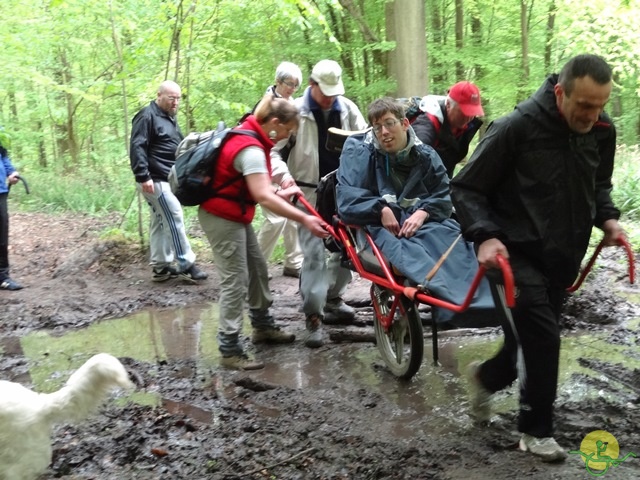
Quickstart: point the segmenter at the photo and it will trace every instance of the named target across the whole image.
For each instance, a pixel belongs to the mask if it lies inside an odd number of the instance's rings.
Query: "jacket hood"
[[[549,76],[538,90],[528,99],[522,102],[515,107],[528,121],[538,123],[546,129],[556,130],[559,128],[568,129],[568,126],[557,106],[554,88],[558,80],[558,75],[554,74]]]
[[[441,124],[445,122],[444,121],[443,108],[440,106],[443,106],[446,98],[445,96],[433,95],[427,95],[422,98],[419,106],[420,110],[426,113],[430,114],[434,116],[439,120]]]

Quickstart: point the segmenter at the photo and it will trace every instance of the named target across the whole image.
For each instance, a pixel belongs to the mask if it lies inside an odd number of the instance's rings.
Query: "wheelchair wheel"
[[[409,379],[418,372],[423,359],[424,344],[422,324],[415,303],[403,296],[398,297],[391,291],[372,284],[371,291],[371,296],[374,307],[374,327],[377,346],[386,365],[397,378],[404,379]],[[389,319],[391,323],[387,330],[384,326],[384,319]]]

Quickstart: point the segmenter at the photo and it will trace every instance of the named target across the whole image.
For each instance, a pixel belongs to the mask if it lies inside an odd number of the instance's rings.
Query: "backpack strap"
[[[426,117],[427,117],[433,126],[435,131],[435,138],[434,145],[431,146],[435,148],[440,142],[440,136],[441,126],[442,126],[439,119],[436,115],[426,112],[425,113]]]
[[[237,134],[250,136],[258,140],[260,139],[259,135],[255,132],[251,130],[241,129],[231,129],[226,135],[222,143],[218,148],[218,156],[220,151],[221,152],[224,145],[232,136]],[[236,176],[231,178],[217,187],[218,188],[212,188],[212,190],[215,194],[215,196],[231,200],[237,200],[237,198],[226,195],[224,193],[220,193],[220,191],[230,185],[243,178],[242,172]]]

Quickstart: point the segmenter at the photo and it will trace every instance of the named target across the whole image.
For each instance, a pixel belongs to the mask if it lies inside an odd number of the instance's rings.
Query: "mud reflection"
[[[375,346],[371,344],[330,344],[318,350],[312,350],[299,346],[257,346],[256,355],[267,363],[264,370],[248,373],[255,380],[296,389],[306,389],[318,395],[328,392],[346,397],[360,391],[365,402],[383,406],[391,413],[383,418],[376,418],[376,427],[392,436],[409,438],[418,431],[450,432],[469,427],[467,393],[468,385],[463,372],[471,360],[488,358],[499,348],[500,336],[495,334],[482,336],[440,337],[440,366],[432,366],[431,341],[425,341],[425,359],[419,373],[410,382],[400,382],[387,371]],[[219,369],[219,354],[216,341],[217,323],[217,306],[211,304],[184,308],[148,311],[120,319],[101,321],[82,330],[70,331],[59,337],[40,331],[19,339],[11,337],[0,338],[0,355],[25,356],[29,365],[30,380],[36,390],[46,392],[60,388],[71,371],[79,367],[88,355],[104,351],[119,357],[128,357],[153,364],[184,360],[189,362],[177,362],[173,374],[183,379],[208,378]],[[640,357],[628,354],[629,346],[607,343],[607,331],[597,334],[574,334],[564,337],[562,346],[559,395],[577,401],[587,398],[606,398],[607,393],[587,386],[580,378],[587,374],[603,382],[616,382],[609,377],[580,365],[578,358],[601,359],[613,364],[620,363],[631,369],[640,367]],[[150,388],[131,395],[130,400],[144,404],[162,405],[169,411],[182,414],[202,423],[216,423],[216,414],[188,404],[162,398]],[[512,411],[517,407],[516,391],[508,391],[499,395],[495,403],[496,413]],[[280,411],[252,404],[252,408],[264,416],[277,417]],[[299,337],[303,337],[303,325],[286,326]],[[216,389],[220,395],[233,395],[224,385],[218,385]],[[28,376],[16,380],[28,383]],[[246,335],[251,333],[245,320]]]

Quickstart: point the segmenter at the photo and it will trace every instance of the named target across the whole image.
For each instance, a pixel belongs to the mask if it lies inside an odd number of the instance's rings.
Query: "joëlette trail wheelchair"
[[[374,314],[374,330],[377,347],[386,365],[393,375],[401,379],[409,379],[417,373],[423,361],[424,349],[423,325],[418,310],[419,303],[447,309],[455,313],[467,311],[486,271],[480,264],[462,304],[455,304],[433,296],[425,285],[405,286],[405,280],[382,255],[365,228],[350,226],[343,223],[335,213],[335,172],[331,172],[333,183],[330,188],[333,199],[323,204],[323,216],[302,195],[296,198],[310,213],[330,221],[327,228],[331,237],[324,243],[330,251],[341,252],[343,266],[357,273],[361,278],[371,281],[370,293]],[[508,307],[515,307],[514,280],[508,260],[501,256],[497,256],[504,284],[505,302]],[[362,132],[349,132],[330,127],[327,142],[327,148],[340,152],[345,140],[349,135]],[[578,289],[591,269],[603,246],[601,242],[573,286],[567,290],[572,292]],[[620,238],[620,244],[627,252],[630,284],[635,282],[634,259],[632,250],[626,239]],[[438,325],[436,319],[432,318],[431,325],[433,356],[434,365],[438,365]],[[426,277],[436,272],[440,263],[446,260],[446,252]],[[316,190],[329,187],[318,185]],[[332,211],[333,215],[327,213],[327,209]]]
[[[332,224],[327,227],[330,234],[330,239],[342,253],[343,265],[355,272],[362,278],[371,281],[370,293],[374,314],[373,320],[376,345],[386,365],[393,375],[401,379],[409,379],[417,373],[422,363],[424,354],[424,341],[422,321],[418,311],[419,303],[450,310],[458,314],[467,310],[486,271],[480,264],[462,304],[455,304],[435,297],[423,286],[405,286],[403,277],[397,274],[389,263],[382,255],[365,228],[347,226],[335,215]],[[498,260],[504,284],[506,305],[510,307],[515,306],[514,279],[508,260],[499,255]],[[573,292],[580,287],[594,264],[604,245],[601,241],[575,283],[566,291]],[[618,242],[626,251],[629,267],[629,280],[632,285],[635,280],[634,254],[626,239],[622,238]],[[432,319],[431,325],[433,356],[434,365],[438,363],[438,323]],[[297,200],[310,212],[320,217],[317,211],[302,196]],[[359,246],[362,242],[356,239],[357,231],[366,241],[366,248]]]
[[[334,243],[330,250],[342,252],[342,265],[355,272],[362,278],[371,281],[370,295],[374,313],[373,319],[376,344],[385,363],[394,376],[407,380],[417,373],[423,361],[424,349],[424,339],[422,322],[418,309],[419,303],[450,310],[456,313],[467,311],[486,270],[480,265],[462,304],[455,304],[435,297],[423,286],[406,286],[404,277],[398,274],[384,257],[365,228],[347,226],[335,215],[331,224],[327,227],[331,236],[328,241]],[[515,305],[513,276],[508,261],[500,255],[499,262],[504,282],[507,305],[511,307]],[[431,322],[434,363],[438,363],[438,331],[437,322]],[[298,197],[298,201],[312,214],[322,217],[312,205],[303,197]]]

